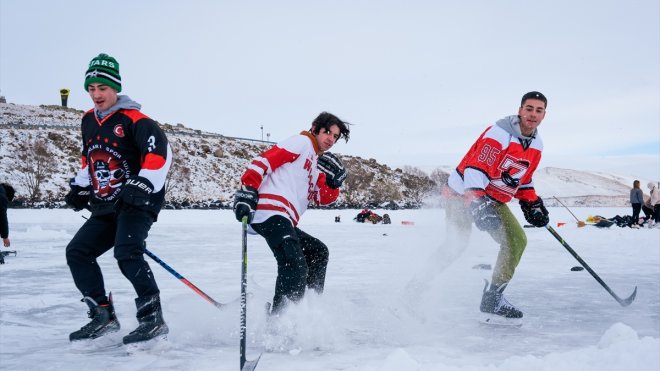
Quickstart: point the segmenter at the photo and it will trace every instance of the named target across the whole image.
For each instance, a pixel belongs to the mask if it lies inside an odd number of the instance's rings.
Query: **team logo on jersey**
[[[529,162],[521,159],[516,159],[509,155],[507,155],[502,161],[498,167],[501,172],[500,178],[491,180],[491,184],[498,189],[508,194],[514,195],[520,185],[520,181],[526,173],[529,167]]]
[[[104,199],[113,195],[123,183],[126,174],[121,165],[121,162],[107,152],[100,150],[102,151],[95,151],[89,156],[91,166],[90,170],[93,189],[97,197]]]
[[[114,134],[118,137],[122,138],[125,136],[124,131],[123,125],[121,124],[117,124],[113,129]]]

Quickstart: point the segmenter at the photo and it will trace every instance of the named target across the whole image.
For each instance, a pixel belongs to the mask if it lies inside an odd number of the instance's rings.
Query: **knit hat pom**
[[[104,53],[101,53],[90,61],[89,66],[85,74],[84,87],[87,92],[88,86],[93,83],[98,83],[106,85],[114,89],[118,92],[121,92],[121,78],[119,72],[119,65],[116,59]]]

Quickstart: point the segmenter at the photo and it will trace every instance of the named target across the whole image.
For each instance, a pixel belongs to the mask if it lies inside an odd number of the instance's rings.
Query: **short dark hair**
[[[322,130],[320,129],[329,130],[333,125],[337,125],[340,131],[340,135],[338,139],[343,137],[347,143],[350,134],[349,123],[341,120],[336,116],[327,112],[323,112],[319,114],[312,123],[312,126],[310,130],[314,135],[318,134]]]
[[[523,95],[523,96],[521,100],[521,107],[522,107],[527,99],[535,99],[540,100],[544,102],[545,108],[547,108],[547,98],[541,93],[537,91],[532,91]]]
[[[0,184],[4,189],[8,200],[10,202],[14,199],[15,193],[15,189],[10,185],[5,183],[1,183],[3,184]]]

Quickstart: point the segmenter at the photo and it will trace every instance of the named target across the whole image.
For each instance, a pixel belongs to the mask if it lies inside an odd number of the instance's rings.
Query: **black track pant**
[[[633,224],[638,224],[639,217],[642,206],[642,204],[640,203],[632,203],[632,216]]]
[[[122,211],[116,218],[114,214],[109,214],[90,217],[79,230],[66,248],[66,258],[76,286],[84,296],[89,296],[99,303],[107,302],[102,273],[96,259],[114,246],[114,255],[123,274],[132,284],[138,297],[159,294],[159,290],[150,268],[143,255],[145,243],[144,243],[154,219],[151,213],[133,209],[126,211]]]
[[[266,239],[266,241],[274,255],[278,266],[278,272],[272,308],[272,313],[277,313],[283,309],[286,303],[285,299],[298,302],[303,296],[307,286],[319,293],[323,292],[326,272],[329,256],[329,252],[327,246],[317,239],[299,229],[294,227],[289,220],[281,216],[273,216],[262,223],[250,225],[254,230]]]

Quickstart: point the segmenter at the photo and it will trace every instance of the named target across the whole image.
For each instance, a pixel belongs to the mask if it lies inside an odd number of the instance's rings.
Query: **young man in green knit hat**
[[[83,295],[82,301],[88,305],[91,322],[70,334],[70,341],[91,340],[119,330],[120,326],[115,314],[111,294],[106,295],[103,277],[96,258],[114,247],[114,255],[123,274],[132,284],[137,294],[136,300],[138,328],[123,338],[125,345],[163,336],[169,332],[163,319],[158,287],[148,263],[144,260],[145,239],[164,202],[165,182],[172,159],[172,152],[165,135],[156,122],[140,112],[141,105],[124,95],[117,95],[123,90],[118,61],[106,54],[100,54],[91,60],[85,75],[84,86],[95,106],[83,115],[81,126],[82,138],[81,167],[76,176],[70,180],[71,191],[66,195],[66,203],[77,211],[87,208],[92,213],[66,248],[66,258],[76,286]]]

